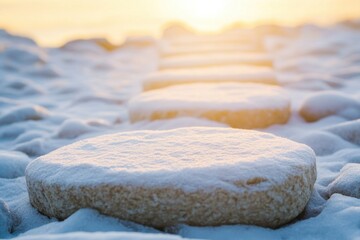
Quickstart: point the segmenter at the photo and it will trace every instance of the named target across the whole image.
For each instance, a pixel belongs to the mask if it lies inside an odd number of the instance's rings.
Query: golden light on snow
[[[229,0],[0,0],[0,28],[5,28],[16,33],[26,34],[47,45],[58,45],[70,39],[82,37],[102,36],[114,41],[121,41],[124,37],[129,35],[150,34],[155,35],[160,34],[162,25],[170,21],[182,21],[202,31],[216,31],[233,22],[239,22],[249,25],[264,23],[279,23],[289,25],[295,25],[306,22],[329,23],[349,18],[360,17],[360,0],[354,0]]]

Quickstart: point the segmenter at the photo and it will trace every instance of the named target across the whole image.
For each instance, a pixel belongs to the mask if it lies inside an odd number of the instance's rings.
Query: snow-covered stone
[[[151,120],[168,119],[178,117],[198,117],[220,122],[225,123],[233,127],[240,128],[258,128],[267,127],[273,124],[281,124],[286,123],[290,115],[290,101],[287,95],[278,87],[259,84],[250,84],[225,83],[221,84],[194,84],[175,86],[142,93],[130,100],[129,105],[130,121],[135,122],[145,120]]]
[[[267,54],[259,53],[246,53],[242,54],[234,53],[226,54],[208,54],[188,55],[180,57],[165,58],[160,61],[159,67],[160,69],[183,68],[206,67],[220,65],[238,65],[240,66],[246,64],[251,65],[268,66],[272,66],[272,62],[271,58]]]
[[[83,140],[54,151],[31,162],[26,171],[26,178],[31,204],[45,215],[65,219],[80,208],[95,208],[104,214],[155,227],[170,226],[181,223],[193,225],[252,224],[269,227],[277,227],[290,221],[302,211],[310,197],[316,177],[315,155],[308,146],[269,134],[255,131],[220,128],[203,128],[182,128],[166,131],[136,131],[119,133]]]
[[[329,185],[327,189],[330,196],[335,193],[340,193],[340,194],[352,197],[360,198],[360,164],[353,163],[345,165],[345,167],[341,169],[339,176]]]
[[[22,176],[24,176],[26,167],[30,161],[30,158],[26,155],[20,152],[3,150],[0,150],[0,178],[14,178]]]
[[[335,115],[343,117],[351,120],[360,118],[360,102],[353,98],[340,93],[329,91],[331,92],[323,92],[317,93],[307,98],[302,105],[300,109],[300,115],[307,121],[311,122],[316,121],[323,118],[331,115]]]
[[[213,83],[236,82],[242,83],[246,82],[255,83],[259,83],[277,85],[276,75],[270,67],[252,66],[237,66],[232,65],[230,66],[218,66],[203,68],[170,69],[156,72],[148,75],[148,77],[144,80],[143,85],[144,92],[145,91],[166,87],[174,85],[194,83]]]

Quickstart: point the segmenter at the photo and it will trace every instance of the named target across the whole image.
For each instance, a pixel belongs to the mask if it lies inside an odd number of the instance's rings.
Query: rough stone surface
[[[278,87],[259,84],[250,84],[224,83],[222,84],[192,84],[180,86],[175,86],[143,93],[133,98],[129,103],[129,110],[130,120],[134,122],[146,120],[152,121],[162,119],[166,119],[178,117],[198,117],[220,122],[224,123],[236,128],[243,128],[247,129],[268,127],[273,124],[283,124],[287,122],[290,116],[290,100],[282,90]]]
[[[316,177],[316,165],[314,152],[305,145],[269,134],[255,131],[220,128],[181,128],[167,131],[135,131],[102,136],[95,138],[83,140],[54,151],[33,161],[26,170],[26,178],[31,204],[45,215],[62,219],[66,218],[80,208],[94,208],[104,214],[154,227],[164,227],[182,223],[200,226],[235,224],[252,224],[268,227],[278,227],[292,220],[303,210],[310,197]]]

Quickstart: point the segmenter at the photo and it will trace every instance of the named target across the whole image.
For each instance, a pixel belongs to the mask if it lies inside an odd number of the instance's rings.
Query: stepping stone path
[[[232,32],[216,35],[195,35],[188,29],[178,26],[172,29],[171,34],[167,30],[161,46],[158,71],[151,73],[143,82],[143,90],[147,92],[134,97],[129,104],[129,113],[131,122],[165,119],[180,117],[195,117],[204,118],[228,124],[232,127],[250,129],[267,127],[274,124],[283,124],[288,121],[290,114],[290,99],[278,88],[264,85],[278,85],[277,77],[272,67],[272,61],[268,54],[263,51],[262,40],[257,34],[250,34],[246,32]],[[243,49],[235,52],[234,48]],[[232,49],[229,53],[226,48]]]
[[[134,122],[145,120],[153,120],[166,119],[178,117],[200,117],[228,124],[232,127],[249,129],[254,128],[263,128],[277,123],[281,124],[286,123],[290,115],[290,100],[279,87],[270,86],[259,84],[248,84],[223,83],[219,84],[196,84],[175,86],[143,93],[129,101],[129,112],[131,121]]]
[[[26,179],[31,204],[46,216],[65,219],[80,208],[94,208],[104,214],[150,226],[160,228],[182,224],[209,226],[232,224],[251,224],[267,227],[278,227],[289,222],[302,212],[310,197],[316,177],[315,152],[305,145],[258,131],[222,128],[179,128],[167,131],[132,131],[83,140],[50,153],[31,162],[26,171]],[[144,83],[145,90],[154,90],[138,95],[128,103],[131,121],[153,120],[183,116],[200,117],[222,122],[237,128],[258,128],[286,122],[290,115],[290,101],[282,92],[280,87],[270,86],[278,83],[265,53],[261,53],[257,37],[243,40],[237,35],[194,36],[186,30],[176,28],[166,32],[165,46],[160,53],[160,68],[167,68],[151,75]],[[173,35],[184,32],[187,38],[174,38]],[[238,53],[248,57],[233,57]]]
[[[31,162],[27,169],[26,177],[31,204],[47,216],[64,219],[80,208],[93,208],[105,214],[146,225],[160,228],[182,223],[200,226],[231,224],[252,224],[268,227],[278,227],[290,221],[303,210],[310,197],[316,177],[315,156],[312,150],[305,145],[269,134],[256,131],[221,128],[203,128],[182,128],[165,131],[136,131],[100,136],[95,138],[83,140],[54,151]]]

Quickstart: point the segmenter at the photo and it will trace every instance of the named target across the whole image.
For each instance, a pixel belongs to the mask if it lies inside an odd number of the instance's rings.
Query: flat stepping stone
[[[62,219],[66,218],[80,208],[94,208],[102,213],[141,224],[160,228],[181,223],[200,226],[211,226],[227,224],[252,224],[268,227],[277,227],[292,220],[303,210],[310,197],[316,177],[315,155],[311,149],[305,145],[266,133],[256,131],[221,128],[203,128],[181,128],[165,131],[136,131],[105,135],[90,139],[83,140],[56,150],[31,162],[27,169],[26,178],[31,204],[45,215]]]
[[[224,83],[222,84],[192,84],[175,86],[142,93],[129,101],[129,113],[131,122],[136,122],[146,120],[150,121],[180,117],[199,117],[227,124],[236,128],[262,128],[267,127],[273,124],[283,124],[287,122],[290,116],[290,100],[283,91],[279,87],[260,84],[248,84]]]
[[[172,69],[160,71],[150,74],[148,76],[143,83],[143,87],[144,91],[151,90],[176,85],[194,83],[213,83],[236,82],[242,83],[246,82],[267,84],[272,85],[276,85],[278,84],[275,73],[271,67],[251,66],[245,65],[243,66],[223,66],[203,68],[176,69]]]
[[[208,67],[210,66],[233,65],[245,65],[272,66],[272,61],[269,55],[260,53],[250,53],[236,54],[230,53],[232,54],[200,54],[194,55],[196,54],[186,56],[178,57],[166,58],[161,60],[159,65],[159,69],[184,68]]]
[[[188,45],[172,46],[163,47],[159,53],[163,56],[179,56],[193,54],[197,54],[218,53],[236,53],[240,54],[246,52],[256,52],[264,50],[253,44],[230,44],[208,43],[203,43],[205,44],[197,45]]]

